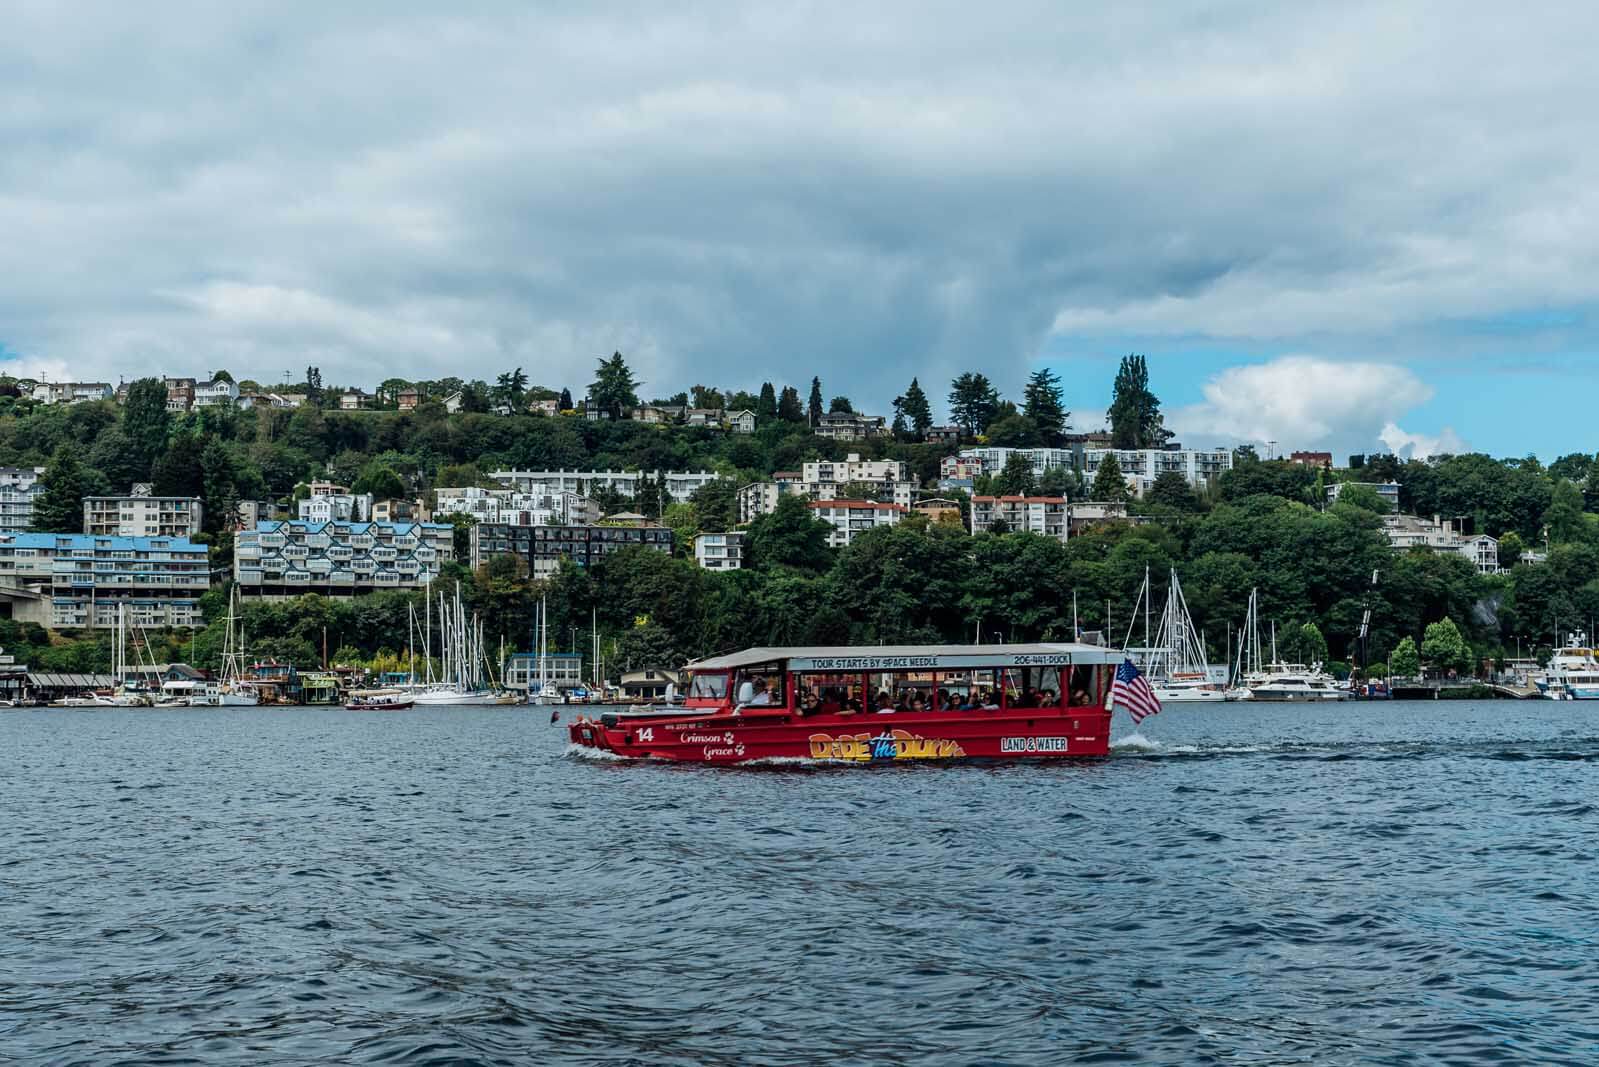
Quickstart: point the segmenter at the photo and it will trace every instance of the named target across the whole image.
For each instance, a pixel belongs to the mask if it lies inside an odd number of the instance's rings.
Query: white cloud
[[[1396,422],[1432,397],[1432,389],[1405,367],[1387,363],[1337,361],[1305,355],[1292,355],[1263,363],[1227,368],[1203,386],[1203,402],[1171,411],[1166,423],[1186,441],[1196,443],[1275,442],[1278,454],[1300,448],[1325,448],[1370,451],[1381,441],[1394,451],[1407,450],[1421,456],[1451,445],[1450,451],[1462,451],[1465,445],[1447,428],[1436,439],[1402,433]]]
[[[1436,435],[1411,434],[1394,423],[1387,423],[1379,434],[1379,438],[1390,452],[1401,457],[1423,459],[1437,455],[1456,455],[1469,451],[1468,447],[1449,426]]]

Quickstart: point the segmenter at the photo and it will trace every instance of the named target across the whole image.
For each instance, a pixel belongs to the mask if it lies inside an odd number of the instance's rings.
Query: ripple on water
[[[1594,830],[1599,733],[1552,703],[1171,709],[1114,739],[1111,759],[1055,765],[946,766],[897,775],[793,760],[749,771],[628,764],[568,745],[559,725],[498,709],[431,709],[357,722],[335,710],[0,715],[0,793],[7,801],[0,897],[6,968],[0,983],[0,1062],[636,1063],[1592,1062],[1599,1038]]]

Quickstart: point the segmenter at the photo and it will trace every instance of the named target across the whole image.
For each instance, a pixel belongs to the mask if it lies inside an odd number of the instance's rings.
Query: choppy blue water
[[[604,763],[572,758],[544,711],[484,708],[367,715],[315,709],[0,712],[0,1061],[23,1063],[816,1063],[1599,1063],[1598,706],[1500,702],[1168,709],[1102,761],[1084,764],[733,770]]]

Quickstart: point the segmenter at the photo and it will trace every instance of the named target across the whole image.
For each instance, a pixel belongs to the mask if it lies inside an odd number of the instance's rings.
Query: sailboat
[[[438,606],[441,652],[442,678],[436,682],[431,681],[431,660],[428,665],[429,684],[414,693],[413,698],[417,705],[481,705],[499,703],[498,695],[484,685],[483,670],[482,626],[474,613],[469,619],[461,602],[458,582],[453,602],[440,593]],[[426,651],[430,658],[432,650],[430,646]]]
[[[189,698],[189,706],[257,706],[260,702],[260,694],[254,682],[245,675],[244,637],[242,618],[237,613],[237,586],[231,592],[225,623],[224,647],[222,655],[221,676],[218,684],[206,686],[203,692]]]
[[[112,651],[113,658],[112,671],[115,686],[109,695],[94,693],[52,701],[51,707],[142,707],[151,705],[149,697],[138,684],[130,685],[127,680],[127,650],[129,631],[125,604],[118,604],[117,622]]]
[[[1226,698],[1223,689],[1210,681],[1203,642],[1189,614],[1175,569],[1171,569],[1167,600],[1151,643],[1150,624],[1151,591],[1148,567],[1124,643],[1124,651],[1130,656],[1136,655],[1158,699],[1162,702],[1220,702]],[[1144,613],[1145,640],[1142,648],[1129,647],[1132,629],[1141,605]]]
[[[549,679],[547,641],[548,643],[547,597],[541,597],[534,619],[534,654],[538,672],[536,685],[530,674],[526,702],[531,705],[546,705],[562,703],[561,695]]]

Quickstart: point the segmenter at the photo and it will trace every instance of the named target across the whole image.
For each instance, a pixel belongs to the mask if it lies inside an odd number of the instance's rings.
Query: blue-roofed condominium
[[[386,589],[418,588],[438,578],[443,563],[453,558],[453,527],[448,524],[286,520],[258,522],[256,528],[236,534],[234,575],[242,596],[295,596],[309,591],[334,596],[351,596]]]
[[[196,627],[204,624],[198,600],[210,584],[207,547],[179,537],[131,537],[44,533],[0,533],[0,593],[15,618],[59,629],[115,628],[119,606],[126,605],[128,622],[145,627]]]

